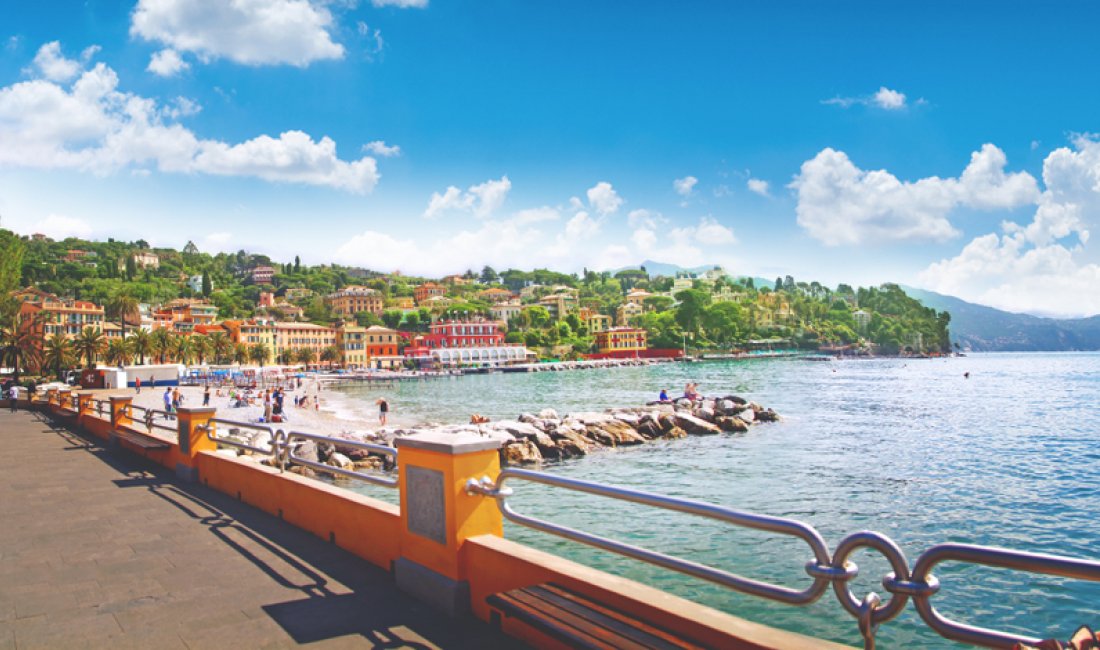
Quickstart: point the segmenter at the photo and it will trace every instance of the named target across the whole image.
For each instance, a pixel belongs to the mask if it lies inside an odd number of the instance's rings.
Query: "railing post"
[[[123,427],[132,425],[131,412],[130,408],[132,403],[132,398],[129,396],[112,396],[109,397],[111,408],[111,428],[108,437],[108,447],[112,449],[117,449],[119,443],[116,434],[117,431]]]
[[[190,482],[198,482],[198,467],[196,457],[199,451],[215,451],[218,447],[214,441],[208,439],[205,426],[213,426],[209,421],[215,417],[216,411],[215,407],[179,407],[178,412],[178,443],[181,459],[176,465],[176,475],[183,480]]]
[[[72,391],[67,389],[62,389],[58,391],[58,400],[57,404],[58,410],[65,410],[68,406],[70,398]]]
[[[499,441],[470,434],[455,435],[429,432],[397,439],[401,510],[400,557],[395,561],[393,569],[398,588],[451,615],[469,612],[469,583],[460,554],[463,543],[469,537],[486,534],[503,535],[503,519],[495,500],[466,494],[465,486],[468,479],[488,476],[494,480],[499,473]]]
[[[48,411],[50,409],[48,408],[57,404],[58,396],[58,389],[54,388],[47,389],[47,399],[46,406]]]

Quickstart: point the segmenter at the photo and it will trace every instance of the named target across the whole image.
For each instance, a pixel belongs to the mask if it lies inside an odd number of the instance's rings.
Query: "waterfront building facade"
[[[380,315],[384,308],[384,300],[382,296],[377,290],[359,285],[349,285],[325,297],[325,302],[332,310],[334,314],[340,317],[351,317],[358,313],[367,312],[376,315]]]
[[[319,359],[321,353],[325,348],[337,345],[337,336],[335,328],[306,323],[277,322],[273,324],[275,337],[274,352],[276,359],[285,351],[289,350],[308,349],[313,351],[315,359]]]
[[[526,362],[528,353],[524,346],[503,343],[504,336],[496,322],[477,320],[462,321],[442,321],[432,324],[430,334],[415,337],[411,345],[405,349],[405,358],[422,365],[459,366],[466,365],[491,366]]]
[[[43,340],[55,334],[62,334],[68,339],[73,339],[86,327],[92,327],[102,333],[105,320],[103,308],[91,302],[61,298],[56,295],[31,287],[13,293],[12,297],[20,303],[20,312],[30,319],[27,323],[34,333]]]
[[[367,363],[369,367],[381,369],[390,369],[399,368],[403,362],[403,357],[398,354],[400,335],[396,330],[376,325],[367,328],[365,332],[366,338]]]
[[[643,353],[647,347],[647,331],[641,328],[615,327],[595,334],[595,341],[598,351],[602,355],[613,355],[632,356],[636,353]]]
[[[353,369],[368,367],[368,354],[366,344],[366,328],[349,322],[343,322],[336,326],[337,345],[341,353],[341,362],[344,367]]]

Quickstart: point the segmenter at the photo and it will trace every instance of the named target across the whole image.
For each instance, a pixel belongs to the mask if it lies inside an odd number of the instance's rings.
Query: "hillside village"
[[[833,289],[784,277],[771,282],[735,277],[719,266],[697,273],[650,277],[645,268],[568,274],[542,269],[497,271],[489,267],[432,279],[332,265],[309,266],[245,252],[206,254],[190,243],[181,250],[151,247],[145,242],[53,240],[42,235],[22,237],[0,230],[6,350],[14,350],[21,336],[34,369],[56,369],[77,364],[145,362],[295,364],[372,368],[486,366],[550,359],[663,356],[676,357],[684,353],[744,351],[763,347],[868,354],[932,354],[948,351],[948,315],[926,308],[893,285],[855,289],[843,284]]]

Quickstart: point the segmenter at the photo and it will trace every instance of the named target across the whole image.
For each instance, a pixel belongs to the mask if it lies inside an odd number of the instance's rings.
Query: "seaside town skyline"
[[[685,266],[720,264],[737,275],[805,277],[832,284],[906,283],[1011,311],[1074,317],[1100,312],[1098,255],[1088,236],[1100,210],[1100,147],[1092,114],[1100,89],[1080,82],[1097,49],[1087,31],[1096,6],[1072,2],[1035,12],[1022,5],[850,7],[653,5],[626,15],[611,6],[428,2],[424,0],[110,3],[94,1],[10,6],[0,40],[0,225],[24,234],[146,241],[178,249],[191,239],[205,252],[245,250],[313,264],[336,263],[437,277],[479,268],[615,269],[653,260]]]

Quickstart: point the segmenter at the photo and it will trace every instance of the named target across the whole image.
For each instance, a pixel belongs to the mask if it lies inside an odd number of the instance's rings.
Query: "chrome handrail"
[[[165,417],[163,419],[173,420],[178,419],[176,415],[163,410],[158,410],[131,404],[128,408],[129,410],[128,414],[132,422],[141,422],[146,428],[149,433],[154,429],[159,429],[172,432],[174,434],[178,433],[178,426],[171,426],[159,423],[155,420],[158,415]],[[134,419],[133,414],[134,409],[143,413],[143,417],[139,419]]]
[[[377,454],[388,456],[393,459],[393,466],[396,467],[397,459],[397,449],[389,446],[297,431],[286,432],[283,440],[284,450],[282,457],[282,463],[290,462],[316,470],[331,473],[385,487],[392,488],[397,488],[399,484],[397,477],[344,469],[305,459],[295,455],[291,446],[291,441],[298,439],[311,440],[315,442],[327,442],[332,444],[361,449]]]
[[[910,597],[924,622],[935,632],[948,639],[994,648],[1011,648],[1015,643],[1038,644],[1040,639],[967,625],[945,618],[928,602],[940,589],[940,583],[930,570],[943,561],[962,562],[1100,582],[1100,561],[1024,552],[985,546],[962,544],[944,544],[932,547],[919,556],[912,571],[900,547],[887,536],[871,531],[856,532],[843,538],[832,555],[816,528],[795,520],[744,512],[701,502],[515,468],[505,468],[494,481],[486,477],[467,481],[466,494],[492,497],[506,519],[531,528],[607,550],[726,586],[741,592],[790,604],[803,605],[817,601],[831,583],[842,607],[856,618],[867,648],[874,648],[874,635],[878,625],[899,615]],[[746,578],[726,571],[517,513],[506,501],[514,492],[504,484],[508,479],[529,481],[714,519],[747,528],[799,537],[810,546],[814,557],[804,567],[815,582],[802,591]],[[847,559],[861,547],[881,552],[893,570],[882,579],[882,586],[892,596],[884,603],[874,591],[857,598],[847,583],[858,574],[858,567]]]
[[[272,427],[217,418],[211,418],[206,424],[195,427],[205,432],[207,439],[217,443],[251,451],[256,454],[276,458],[280,448],[279,444],[281,431],[276,431]],[[266,432],[270,435],[271,447],[266,449],[216,435],[218,429],[217,424],[222,424],[232,428],[246,428]]]

